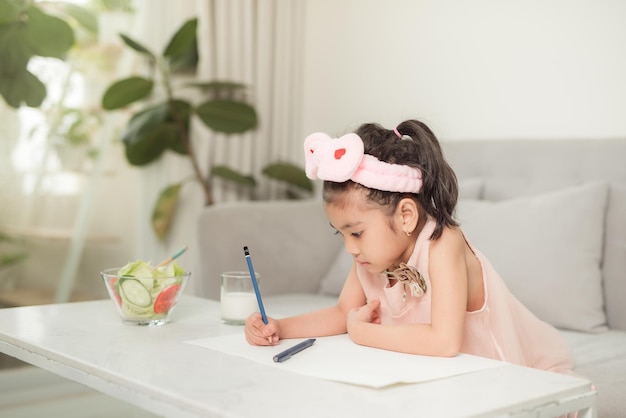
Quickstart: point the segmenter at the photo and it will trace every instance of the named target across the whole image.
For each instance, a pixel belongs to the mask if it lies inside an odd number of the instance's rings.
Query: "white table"
[[[579,416],[596,417],[596,397],[589,381],[504,363],[497,367],[426,383],[396,385],[379,390],[304,376],[189,344],[184,341],[242,331],[237,327],[220,324],[218,302],[183,295],[173,315],[173,322],[160,327],[137,327],[122,324],[110,300],[0,309],[0,351],[37,366],[160,415],[176,417],[218,416],[241,417],[306,417],[335,416],[367,418],[418,416],[430,417],[481,416],[548,417],[579,409]],[[265,298],[267,313],[289,315],[329,304],[329,300],[300,295]]]

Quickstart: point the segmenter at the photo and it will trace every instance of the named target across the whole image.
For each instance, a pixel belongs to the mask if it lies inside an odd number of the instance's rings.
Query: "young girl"
[[[269,318],[266,326],[257,313],[247,319],[245,329],[246,339],[253,345],[276,345],[281,338],[315,337],[347,333],[356,344],[407,353],[436,356],[454,356],[461,352],[510,362],[541,369],[571,374],[573,366],[568,347],[554,328],[538,319],[511,294],[498,274],[484,256],[468,242],[454,217],[458,194],[456,175],[444,159],[438,140],[426,125],[416,120],[407,120],[390,131],[376,124],[364,124],[355,132],[334,140],[322,133],[311,134],[305,141],[306,172],[310,179],[324,179],[323,194],[324,208],[331,225],[343,239],[345,248],[355,259],[336,306],[294,317],[277,320]]]

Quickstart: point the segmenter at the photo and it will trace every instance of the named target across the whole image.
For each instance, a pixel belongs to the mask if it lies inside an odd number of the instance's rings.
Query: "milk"
[[[258,311],[258,305],[255,294],[251,292],[235,291],[231,292],[227,292],[222,289],[220,298],[221,304],[221,314],[222,322],[229,324],[243,324],[246,318],[253,313]]]

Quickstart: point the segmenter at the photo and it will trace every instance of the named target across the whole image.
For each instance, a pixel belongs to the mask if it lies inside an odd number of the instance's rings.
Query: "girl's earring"
[[[409,231],[405,231],[405,232],[407,236],[411,236],[411,232]]]

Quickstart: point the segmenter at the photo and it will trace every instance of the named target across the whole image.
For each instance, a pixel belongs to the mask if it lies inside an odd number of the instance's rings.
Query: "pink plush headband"
[[[362,140],[357,134],[351,133],[335,139],[323,133],[313,133],[306,138],[304,144],[307,177],[311,179],[320,179],[336,182],[353,181],[367,187],[384,191],[420,193],[422,183],[422,174],[419,169],[404,165],[400,165],[383,162],[371,155],[364,153],[364,146]]]

